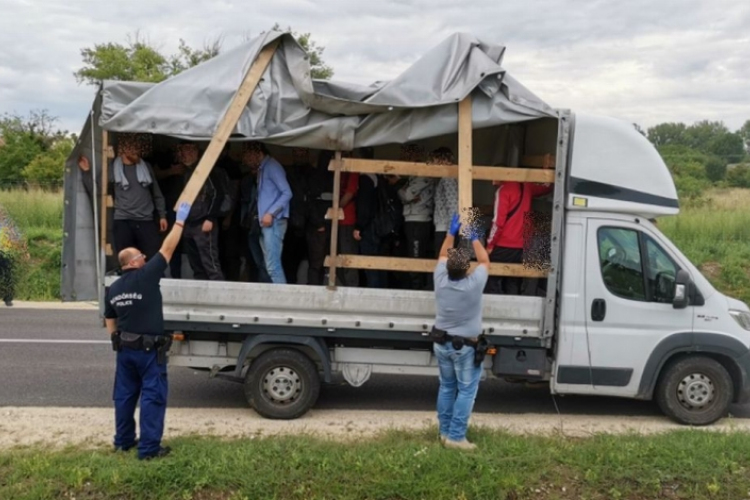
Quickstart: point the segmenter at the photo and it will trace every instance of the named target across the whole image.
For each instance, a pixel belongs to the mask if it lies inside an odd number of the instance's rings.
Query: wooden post
[[[472,126],[472,99],[470,94],[465,99],[459,102],[458,107],[458,193],[459,211],[461,219],[463,223],[467,222],[466,218],[470,209],[473,205],[472,195],[473,175]]]
[[[340,207],[339,206],[341,195],[341,164],[342,156],[340,151],[336,151],[335,155],[334,166],[333,204],[331,213],[335,215],[331,219],[331,229],[329,279],[328,288],[335,288],[336,284],[337,256],[337,244],[339,224],[339,219],[338,215]]]
[[[225,114],[218,126],[211,141],[175,206],[175,210],[179,207],[180,203],[186,201],[192,204],[202,188],[238,121],[243,111],[253,94],[261,78],[268,66],[280,42],[279,38],[263,48],[251,66]]]
[[[107,245],[108,199],[108,183],[109,158],[108,151],[109,147],[107,130],[102,130],[102,142],[101,146],[102,150],[101,161],[101,191],[100,196],[101,200],[100,241],[100,249],[105,251],[105,255],[111,255],[111,251]]]

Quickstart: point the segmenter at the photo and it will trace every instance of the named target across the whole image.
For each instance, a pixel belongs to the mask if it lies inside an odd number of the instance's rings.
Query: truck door
[[[590,382],[595,393],[604,395],[633,396],[637,393],[643,370],[649,356],[660,340],[673,333],[693,332],[693,308],[673,309],[674,285],[679,267],[676,260],[658,241],[658,236],[642,225],[632,222],[602,219],[588,219],[585,288],[587,315],[586,326],[590,352]]]

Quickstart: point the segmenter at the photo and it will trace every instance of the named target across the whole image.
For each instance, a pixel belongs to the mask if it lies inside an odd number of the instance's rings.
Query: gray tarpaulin
[[[211,138],[250,66],[265,45],[281,37],[279,47],[234,131],[235,137],[262,140],[281,145],[307,146],[312,148],[349,150],[359,146],[403,142],[457,131],[457,102],[472,93],[475,98],[473,108],[475,129],[555,115],[553,110],[504,71],[501,65],[505,47],[487,44],[466,33],[453,35],[430,51],[392,81],[365,86],[336,82],[312,82],[308,57],[291,35],[272,31],[150,88],[138,96],[132,89],[122,90],[114,86],[104,93],[100,125],[105,129],[118,132],[142,132],[207,140]],[[131,94],[135,98],[123,107],[124,99]]]
[[[333,81],[312,81],[307,55],[291,34],[271,31],[158,84],[111,81],[104,82],[93,104],[94,130],[89,119],[71,156],[66,163],[65,190],[66,203],[63,254],[63,300],[88,300],[96,298],[95,241],[91,194],[84,189],[77,165],[78,155],[101,159],[101,129],[117,132],[139,132],[202,140],[210,140],[250,67],[263,47],[280,38],[279,46],[234,130],[232,140],[262,140],[273,144],[333,150],[350,150],[356,147],[403,143],[457,132],[457,103],[468,95],[473,97],[473,127],[478,129],[554,116],[556,112],[502,69],[505,47],[485,43],[468,34],[454,34],[431,50],[393,80],[364,85]]]

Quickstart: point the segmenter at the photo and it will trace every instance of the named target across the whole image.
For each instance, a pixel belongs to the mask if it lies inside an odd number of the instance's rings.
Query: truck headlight
[[[734,310],[730,310],[729,313],[742,328],[746,330],[750,331],[750,312],[744,311]]]

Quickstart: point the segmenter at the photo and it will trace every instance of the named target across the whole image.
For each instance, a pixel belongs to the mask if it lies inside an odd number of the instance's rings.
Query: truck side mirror
[[[690,290],[692,286],[692,282],[689,273],[684,270],[679,270],[675,279],[675,290],[673,304],[674,309],[686,309],[690,303]]]

